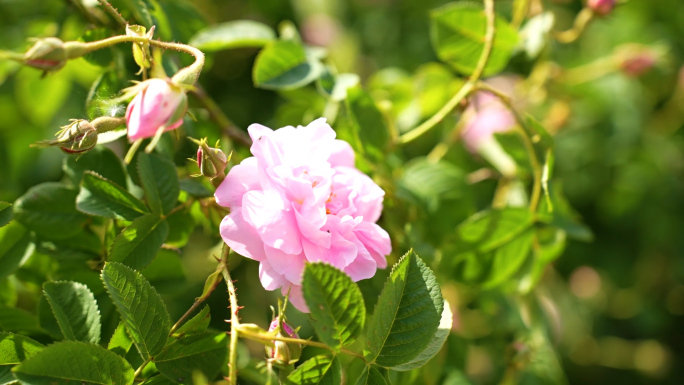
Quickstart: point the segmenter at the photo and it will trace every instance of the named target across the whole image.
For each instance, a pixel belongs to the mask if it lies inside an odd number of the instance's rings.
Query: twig
[[[231,315],[230,324],[231,322],[229,361],[228,363],[229,369],[229,378],[228,380],[231,385],[237,385],[237,347],[239,335],[236,325],[239,325],[237,296],[235,288],[227,266],[227,260],[230,249],[228,246],[224,245],[221,259],[221,263],[223,264],[222,274],[227,285],[231,311]]]
[[[121,26],[125,27],[129,24],[107,0],[98,0],[99,2],[105,9]]]
[[[472,91],[483,72],[491,54],[495,35],[495,23],[494,0],[484,0],[485,10],[487,21],[485,39],[483,49],[474,71],[468,80],[461,88],[441,109],[430,118],[417,127],[399,137],[399,144],[406,144],[416,139],[426,133],[440,122]]]
[[[559,32],[554,32],[553,35],[556,40],[562,43],[570,43],[575,41],[581,34],[586,28],[590,22],[594,17],[594,12],[589,8],[583,8],[576,17],[574,21],[573,27],[565,31]]]

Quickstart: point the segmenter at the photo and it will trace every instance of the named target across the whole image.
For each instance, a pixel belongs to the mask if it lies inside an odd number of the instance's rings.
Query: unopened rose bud
[[[629,76],[638,77],[646,73],[659,63],[666,55],[665,51],[660,46],[646,46],[638,44],[626,44],[617,48],[616,53],[616,57],[620,68],[622,72]]]
[[[48,141],[37,142],[34,146],[41,147],[56,146],[66,153],[73,154],[82,153],[91,149],[97,144],[98,134],[97,130],[91,123],[85,120],[73,120],[71,124],[65,126],[56,134],[58,138]]]
[[[587,5],[594,13],[601,16],[605,16],[612,12],[616,2],[615,0],[588,0]]]
[[[23,64],[43,70],[50,71],[58,70],[63,67],[68,59],[67,53],[63,43],[60,39],[53,37],[47,37],[49,38],[38,39],[35,43],[24,56]]]
[[[224,172],[228,162],[228,158],[220,148],[209,147],[205,139],[198,141],[193,139],[194,142],[198,144],[197,157],[197,163],[200,170],[201,174],[212,179],[218,177],[226,176]],[[217,142],[216,147],[220,144]]]
[[[288,342],[273,340],[273,347],[266,345],[266,354],[275,364],[289,365],[298,361],[301,355],[301,345],[297,343]],[[274,332],[277,337],[300,338],[293,328],[285,322],[280,322],[277,316],[271,323],[269,327],[269,332]]]
[[[187,97],[185,91],[180,87],[174,84],[170,80],[153,78],[131,87],[128,91],[137,94],[128,106],[126,113],[126,123],[128,130],[128,137],[131,142],[141,139],[155,136],[158,130],[170,131],[180,126],[187,109]]]

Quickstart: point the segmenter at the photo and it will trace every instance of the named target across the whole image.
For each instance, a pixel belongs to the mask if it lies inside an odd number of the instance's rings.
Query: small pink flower
[[[612,12],[616,2],[615,0],[588,0],[587,6],[597,14],[601,16],[605,16]]]
[[[308,311],[301,292],[301,280],[305,263],[319,261],[326,262],[345,272],[355,281],[372,277],[378,268],[386,268],[386,256],[392,251],[389,235],[375,223],[381,215],[384,191],[367,176],[354,168],[354,153],[349,143],[335,139],[336,134],[324,119],[319,119],[304,127],[284,127],[275,131],[255,123],[247,129],[253,141],[251,149],[253,155],[232,168],[215,193],[217,203],[232,210],[221,223],[221,234],[227,245],[240,254],[260,262],[259,276],[263,286],[268,290],[280,288],[283,295],[290,291],[290,301],[301,311]]]
[[[126,113],[126,122],[129,140],[133,141],[154,136],[160,127],[164,126],[164,131],[169,131],[181,126],[187,107],[187,97],[182,89],[172,84],[168,80],[153,78],[131,88],[138,91],[136,95],[128,106]]]

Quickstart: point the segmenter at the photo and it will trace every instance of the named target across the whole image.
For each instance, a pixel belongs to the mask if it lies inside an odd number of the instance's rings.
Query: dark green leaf
[[[372,366],[366,366],[360,376],[356,381],[355,385],[389,385],[388,382],[382,374],[378,370],[378,369]]]
[[[204,332],[185,336],[171,343],[153,359],[160,373],[175,382],[182,383],[191,378],[193,371],[200,371],[208,378],[214,378],[226,364],[228,359],[228,341],[227,334],[223,332]]]
[[[534,231],[530,228],[511,241],[500,247],[495,250],[494,256],[487,281],[483,285],[484,289],[492,288],[504,283],[516,273],[524,263],[531,249],[534,235]]]
[[[139,352],[144,359],[154,356],[161,351],[167,340],[170,327],[170,319],[163,301],[157,292],[141,274],[120,263],[108,262],[102,272],[102,278],[106,288]]]
[[[76,206],[79,211],[89,214],[101,216],[114,219],[121,219],[132,221],[149,211],[142,201],[139,200],[123,188],[95,173],[91,171],[86,171],[83,175],[80,191],[76,200]]]
[[[134,371],[127,362],[115,354],[97,345],[74,341],[65,341],[50,345],[16,367],[13,371],[16,377],[24,383],[35,385],[73,385],[74,383],[83,384],[121,385],[133,384],[134,378]],[[77,364],[73,360],[77,358]]]
[[[287,377],[287,384],[294,385],[338,385],[342,383],[342,368],[338,358],[325,355],[319,355],[308,360],[303,363]]]
[[[145,267],[152,261],[164,242],[168,234],[168,224],[164,221],[156,214],[148,214],[134,220],[114,241],[110,255],[110,260],[116,262],[120,262],[139,270]]]
[[[304,86],[318,78],[323,72],[324,68],[318,59],[307,53],[302,45],[292,40],[279,40],[270,43],[260,52],[256,59],[253,69],[253,79],[255,86],[267,89],[292,89]]]
[[[472,216],[457,227],[456,234],[456,238],[458,254],[469,251],[486,252],[494,249],[510,241],[532,225],[534,219],[531,212],[526,208],[508,208],[500,210],[491,210],[483,211]]]
[[[25,336],[10,333],[0,332],[0,365],[15,365],[33,356],[45,347],[45,346]]]
[[[163,214],[168,214],[176,205],[180,192],[178,177],[175,165],[169,160],[158,155],[141,153],[138,160],[138,169],[140,178],[148,204],[154,213]]]
[[[121,357],[125,357],[128,352],[133,344],[132,340],[126,331],[124,322],[120,322],[114,332],[108,344],[107,349],[112,351]]]
[[[206,331],[209,325],[211,318],[210,310],[209,306],[204,306],[204,308],[197,314],[185,323],[179,328],[175,331],[174,336],[178,337],[180,336],[193,334],[200,333]]]
[[[32,187],[14,203],[14,215],[16,220],[24,225],[29,229],[52,239],[63,239],[78,234],[88,219],[86,215],[76,210],[75,201],[79,191],[59,183],[49,182]]]
[[[189,44],[198,48],[205,52],[211,52],[235,48],[250,47],[261,47],[276,39],[275,33],[272,28],[266,25],[255,21],[247,20],[237,20],[210,26],[202,30],[190,39]]]
[[[61,261],[84,261],[97,258],[100,256],[103,246],[99,236],[87,228],[80,233],[74,236],[65,239],[55,240],[51,240],[38,236],[34,240],[37,252],[53,257]]]
[[[393,367],[408,363],[418,356],[428,345],[438,329],[444,305],[443,299],[434,274],[414,252],[409,250],[394,267],[381,293],[366,332],[366,346],[365,353],[367,360],[384,367]]]
[[[34,245],[31,241],[30,235],[23,226],[14,222],[9,225],[0,229],[0,279],[4,278],[10,275],[28,259],[35,249]]]
[[[152,377],[140,384],[141,385],[168,385],[175,384],[175,382],[171,381],[164,376],[162,375],[157,375],[153,377]]]
[[[92,171],[122,187],[126,186],[126,174],[122,162],[113,151],[103,146],[97,146],[77,157],[66,157],[63,165],[63,169],[73,184],[77,186],[81,183],[85,171],[88,170]]]
[[[94,65],[105,67],[109,66],[113,60],[113,47],[107,47],[89,53],[83,56],[85,60]],[[86,30],[79,40],[85,42],[92,42],[105,39],[111,36],[111,34],[107,28],[96,28],[92,29]]]
[[[55,282],[46,282],[43,287],[44,292],[62,332],[65,339],[70,340],[74,340],[98,344],[100,340],[101,327],[100,314],[95,298],[91,291],[83,284],[75,282],[59,281]]]
[[[179,184],[182,191],[184,191],[193,196],[201,198],[209,197],[213,196],[213,192],[208,189],[204,184],[195,179],[182,179]]]
[[[481,6],[475,3],[458,2],[460,3],[451,3],[432,11],[430,31],[432,45],[440,59],[449,64],[462,73],[468,75],[473,72],[483,51],[486,29],[486,17]],[[513,50],[518,42],[517,32],[502,18],[496,15],[495,26],[495,34],[492,51],[483,72],[483,76],[489,76],[501,71],[507,64]]]
[[[410,197],[425,205],[430,212],[438,212],[440,201],[444,199],[456,199],[462,197],[467,187],[464,179],[465,175],[461,169],[451,163],[445,161],[431,162],[424,158],[417,158],[406,164],[404,173],[398,185],[410,195]]]
[[[12,219],[13,215],[12,208],[12,204],[6,202],[0,201],[0,227],[3,227],[9,223]]]
[[[38,323],[38,319],[32,314],[20,308],[8,307],[0,306],[0,331],[13,332],[25,332],[31,334],[43,333]]]
[[[127,9],[132,13],[137,22],[149,29],[154,24],[147,2],[144,0],[120,0],[125,4]]]
[[[322,263],[306,264],[303,276],[303,295],[314,319],[313,325],[321,341],[327,345],[337,349],[354,341],[356,337],[363,329],[366,311],[361,291],[348,275],[330,265]]]
[[[445,299],[444,306],[437,332],[432,337],[428,345],[420,354],[410,361],[404,364],[392,368],[393,370],[402,371],[406,371],[416,369],[421,367],[429,361],[441,350],[449,335],[453,324],[453,314],[449,305]]]
[[[190,208],[189,206],[168,216],[166,220],[169,225],[169,233],[166,241],[167,245],[179,248],[185,246],[189,240],[191,234],[195,227],[194,220],[190,212]]]
[[[373,159],[380,159],[384,156],[385,150],[389,140],[389,133],[382,114],[369,94],[360,87],[347,89],[347,102],[353,124],[364,151],[368,155]]]
[[[142,275],[161,293],[173,293],[184,289],[184,285],[186,278],[180,255],[176,252],[171,250],[161,249],[156,255],[153,261],[141,271]]]

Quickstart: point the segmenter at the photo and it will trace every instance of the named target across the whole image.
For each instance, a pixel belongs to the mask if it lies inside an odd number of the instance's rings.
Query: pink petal
[[[284,210],[278,207],[280,202],[274,202],[274,199],[268,199],[266,194],[261,191],[252,190],[244,194],[242,204],[242,210],[246,221],[255,228],[264,243],[268,246],[281,250],[286,253],[295,255],[301,253],[302,250],[300,233],[297,226],[295,217],[293,212]]]
[[[355,155],[353,150],[350,144],[345,141],[337,139],[333,141],[332,147],[332,151],[328,159],[328,161],[332,167],[340,167],[338,166],[354,168],[355,166]]]
[[[283,275],[277,273],[270,265],[267,260],[263,260],[259,267],[259,277],[262,284],[265,289],[271,291],[281,287],[289,283]]]
[[[363,244],[377,264],[378,268],[384,268],[388,265],[385,256],[390,254],[392,249],[391,241],[387,232],[379,226],[377,224],[365,221],[363,221],[354,227],[354,233]]]
[[[296,284],[301,284],[302,274],[304,269],[305,259],[303,254],[294,255],[285,253],[281,250],[267,246],[264,248],[267,260],[275,272],[285,277],[290,282]]]
[[[242,206],[242,198],[247,191],[260,189],[257,166],[257,160],[253,157],[249,157],[244,160],[238,165],[232,167],[224,180],[216,190],[215,195],[217,203],[222,206],[234,208]]]
[[[248,223],[244,220],[241,208],[236,208],[228,215],[223,219],[220,225],[220,233],[225,243],[237,253],[251,259],[259,261],[264,261],[266,257],[264,250],[264,244],[261,240],[256,230]]]
[[[305,313],[309,313],[310,311],[303,297],[302,291],[302,287],[298,285],[293,285],[289,286],[284,286],[280,289],[283,296],[287,295],[289,289],[289,302],[293,305],[300,311]]]

